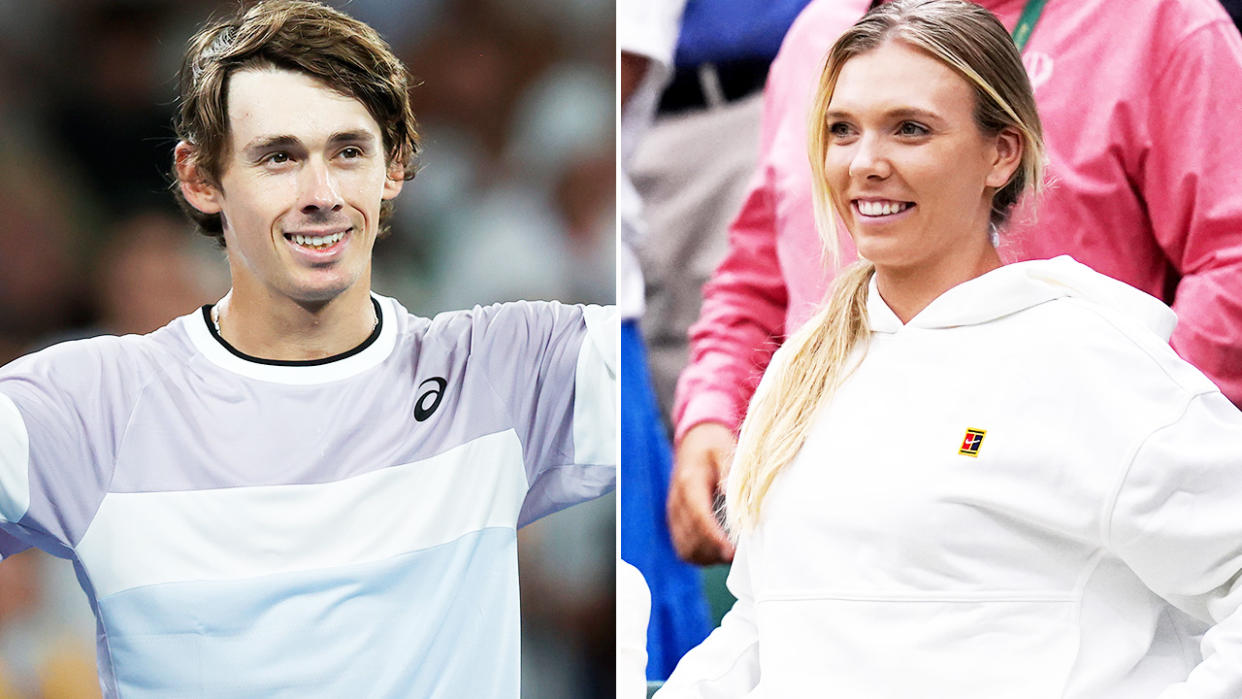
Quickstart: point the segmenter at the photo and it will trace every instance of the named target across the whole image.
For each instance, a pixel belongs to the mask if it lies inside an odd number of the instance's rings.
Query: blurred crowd
[[[518,298],[609,304],[614,297],[614,3],[610,0],[423,0],[415,6],[383,0],[330,1],[380,31],[402,57],[414,78],[413,103],[423,139],[419,173],[397,202],[391,235],[377,245],[374,287],[419,315]],[[39,3],[0,3],[0,264],[0,364],[54,342],[93,335],[148,332],[225,294],[229,281],[222,251],[193,233],[168,193],[176,71],[186,39],[210,15],[228,11],[236,4],[210,0],[51,0]],[[596,696],[612,685],[613,499],[563,512],[521,532],[524,635],[523,696],[544,698]],[[93,621],[69,564],[29,552],[0,564],[0,698],[98,696],[94,673]]]

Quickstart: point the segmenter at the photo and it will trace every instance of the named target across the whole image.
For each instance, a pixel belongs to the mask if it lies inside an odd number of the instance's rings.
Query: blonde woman
[[[1161,302],[1066,258],[1002,265],[993,245],[1017,199],[1037,193],[1042,177],[1043,141],[1031,89],[1011,37],[989,12],[959,0],[899,0],[876,8],[842,36],[828,54],[811,119],[811,159],[821,233],[845,225],[864,260],[839,277],[824,308],[780,349],[750,407],[727,488],[728,523],[739,547],[729,581],[738,602],[711,637],[684,658],[658,697],[754,697],[1179,699],[1242,696],[1242,416],[1203,375],[1175,355],[1166,342],[1176,318]]]

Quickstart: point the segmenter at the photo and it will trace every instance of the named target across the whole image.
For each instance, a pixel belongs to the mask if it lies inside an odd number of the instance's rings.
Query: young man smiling
[[[422,319],[370,291],[371,252],[394,198],[413,174],[417,143],[403,66],[371,28],[317,3],[271,0],[202,29],[191,41],[183,67],[175,165],[178,199],[204,233],[220,238],[234,282],[226,298],[147,336],[110,337],[60,345],[0,369],[0,556],[33,546],[72,560],[98,620],[99,675],[105,697],[230,696],[518,697],[519,678],[516,528],[545,514],[606,492],[615,481],[615,317],[606,309],[546,303],[505,304]]]

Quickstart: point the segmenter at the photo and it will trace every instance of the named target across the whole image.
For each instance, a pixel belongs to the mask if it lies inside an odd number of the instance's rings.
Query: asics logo
[[[419,385],[419,389],[428,384],[433,386],[419,395],[414,408],[414,417],[416,421],[421,422],[427,420],[435,411],[441,403],[447,382],[443,377],[433,377],[422,381]]]

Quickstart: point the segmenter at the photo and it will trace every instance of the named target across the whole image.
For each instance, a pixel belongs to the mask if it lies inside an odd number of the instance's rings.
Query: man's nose
[[[301,193],[301,212],[306,213],[327,212],[340,210],[343,205],[336,179],[333,175],[326,163],[312,158],[302,172]]]

